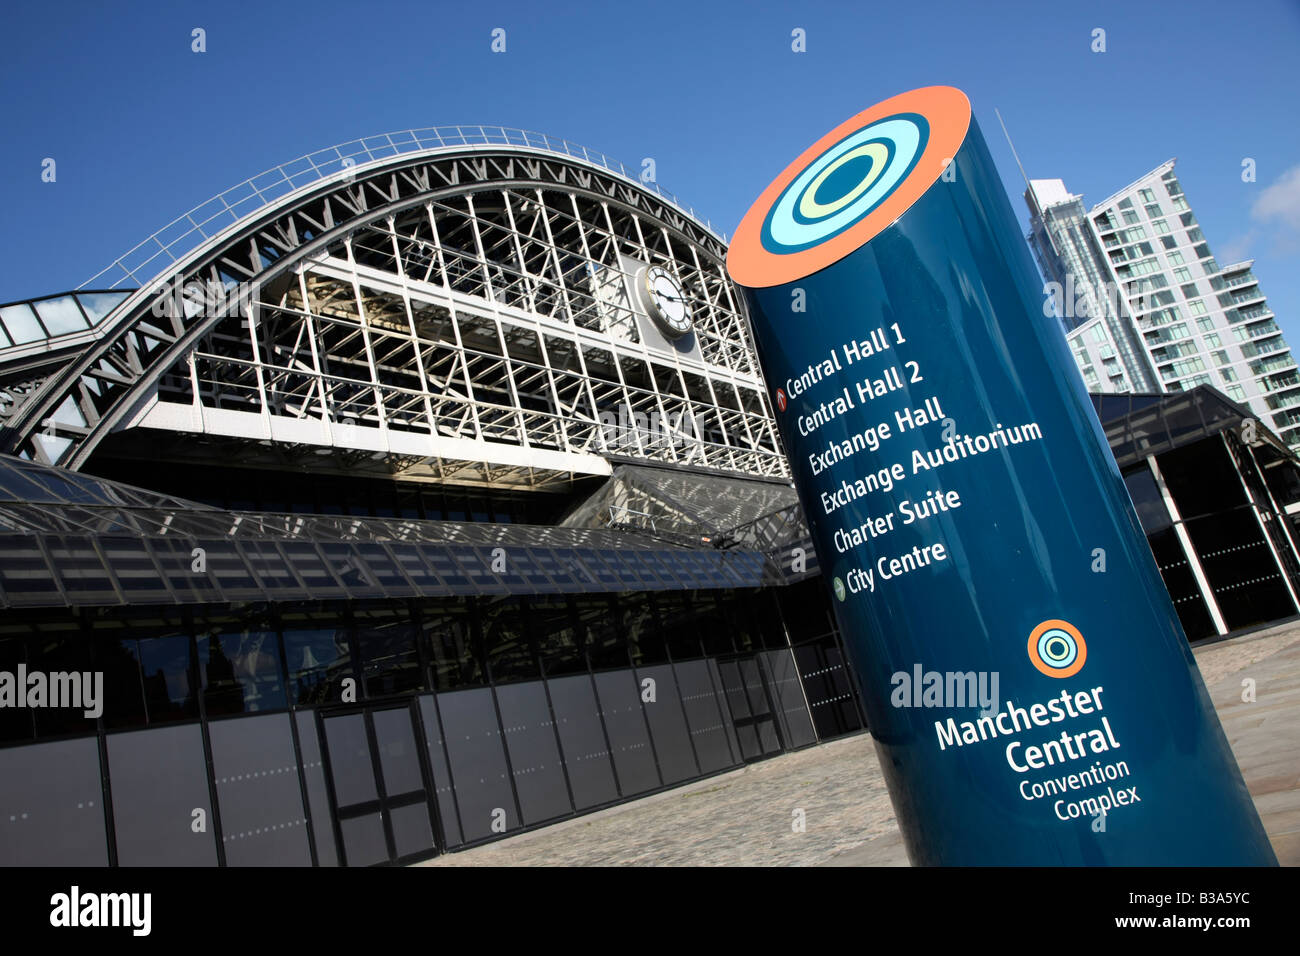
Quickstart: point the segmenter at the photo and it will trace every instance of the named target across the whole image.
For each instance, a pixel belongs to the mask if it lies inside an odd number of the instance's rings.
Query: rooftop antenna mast
[[[1018,167],[1026,184],[1028,196],[1031,200],[1040,220],[1044,219],[1044,211],[1039,205],[1038,198],[1028,178],[1022,163],[1012,141],[1004,121],[999,111],[995,106],[995,112]],[[1042,231],[1046,236],[1054,254],[1059,256],[1060,252],[1057,248],[1050,229],[1046,228],[1046,224],[1044,221]]]

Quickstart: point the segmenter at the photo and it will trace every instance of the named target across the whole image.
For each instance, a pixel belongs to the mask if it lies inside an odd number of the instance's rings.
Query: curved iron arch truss
[[[656,461],[775,479],[788,478],[742,308],[723,266],[724,244],[709,228],[635,181],[578,159],[519,146],[470,146],[406,153],[337,173],[284,195],[197,246],[169,273],[137,289],[100,324],[89,344],[29,389],[13,391],[4,412],[3,451],[42,462],[81,469],[104,441],[130,434],[202,435],[220,445],[222,457],[257,456],[270,445],[325,469],[324,456],[410,478],[537,485],[571,474],[610,474],[610,460]],[[694,318],[688,346],[657,339],[632,288],[638,266],[662,265],[679,279]]]

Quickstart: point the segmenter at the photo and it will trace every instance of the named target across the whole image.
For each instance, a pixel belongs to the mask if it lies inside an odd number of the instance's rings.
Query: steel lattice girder
[[[555,188],[599,202],[605,208],[644,216],[693,250],[699,250],[716,265],[721,262],[722,243],[690,217],[619,177],[549,155],[529,156],[507,149],[490,154],[479,151],[408,156],[355,173],[355,183],[340,176],[284,198],[248,222],[239,224],[197,249],[175,276],[178,286],[193,281],[254,281],[261,290],[287,281],[291,271],[362,226],[390,220],[411,207],[485,192]],[[160,316],[153,316],[154,286],[139,290],[122,305],[101,338],[73,362],[50,377],[16,409],[3,437],[5,448],[43,461],[54,460],[74,468],[83,464],[100,439],[128,415],[139,399],[223,317],[193,315],[173,304]],[[733,325],[723,337],[727,345],[749,351],[743,321],[729,302]],[[230,303],[229,311],[249,313],[248,295]],[[51,455],[37,436],[42,430],[54,447]],[[726,286],[715,295],[731,294]]]

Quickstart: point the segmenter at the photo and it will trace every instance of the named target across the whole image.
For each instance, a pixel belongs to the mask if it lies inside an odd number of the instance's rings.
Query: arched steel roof
[[[247,180],[179,218],[82,285],[106,288],[139,285],[98,327],[84,349],[17,402],[0,437],[0,451],[73,469],[83,466],[101,438],[126,418],[154,381],[214,324],[232,313],[193,317],[184,308],[168,306],[160,316],[155,312],[161,280],[180,286],[191,281],[227,280],[263,286],[354,229],[433,198],[514,185],[560,187],[648,215],[720,261],[726,250],[723,238],[653,183],[640,183],[623,165],[583,147],[535,133],[498,127],[442,127],[367,138],[312,154]],[[230,309],[246,307],[248,296],[230,301]]]
[[[711,224],[654,182],[644,182],[620,162],[598,151],[538,132],[495,126],[442,126],[387,133],[354,140],[314,152],[268,170],[226,190],[184,213],[77,287],[111,289],[142,286],[182,260],[187,253],[225,229],[288,194],[324,180],[362,174],[366,166],[404,155],[451,149],[509,147],[564,156],[616,174],[653,193],[706,226],[721,240],[726,240]]]

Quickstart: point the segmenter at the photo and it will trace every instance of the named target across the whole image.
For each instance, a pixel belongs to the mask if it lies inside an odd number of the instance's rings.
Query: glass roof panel
[[[56,298],[38,301],[33,304],[43,323],[52,336],[85,330],[89,327],[77,303],[70,294]]]

